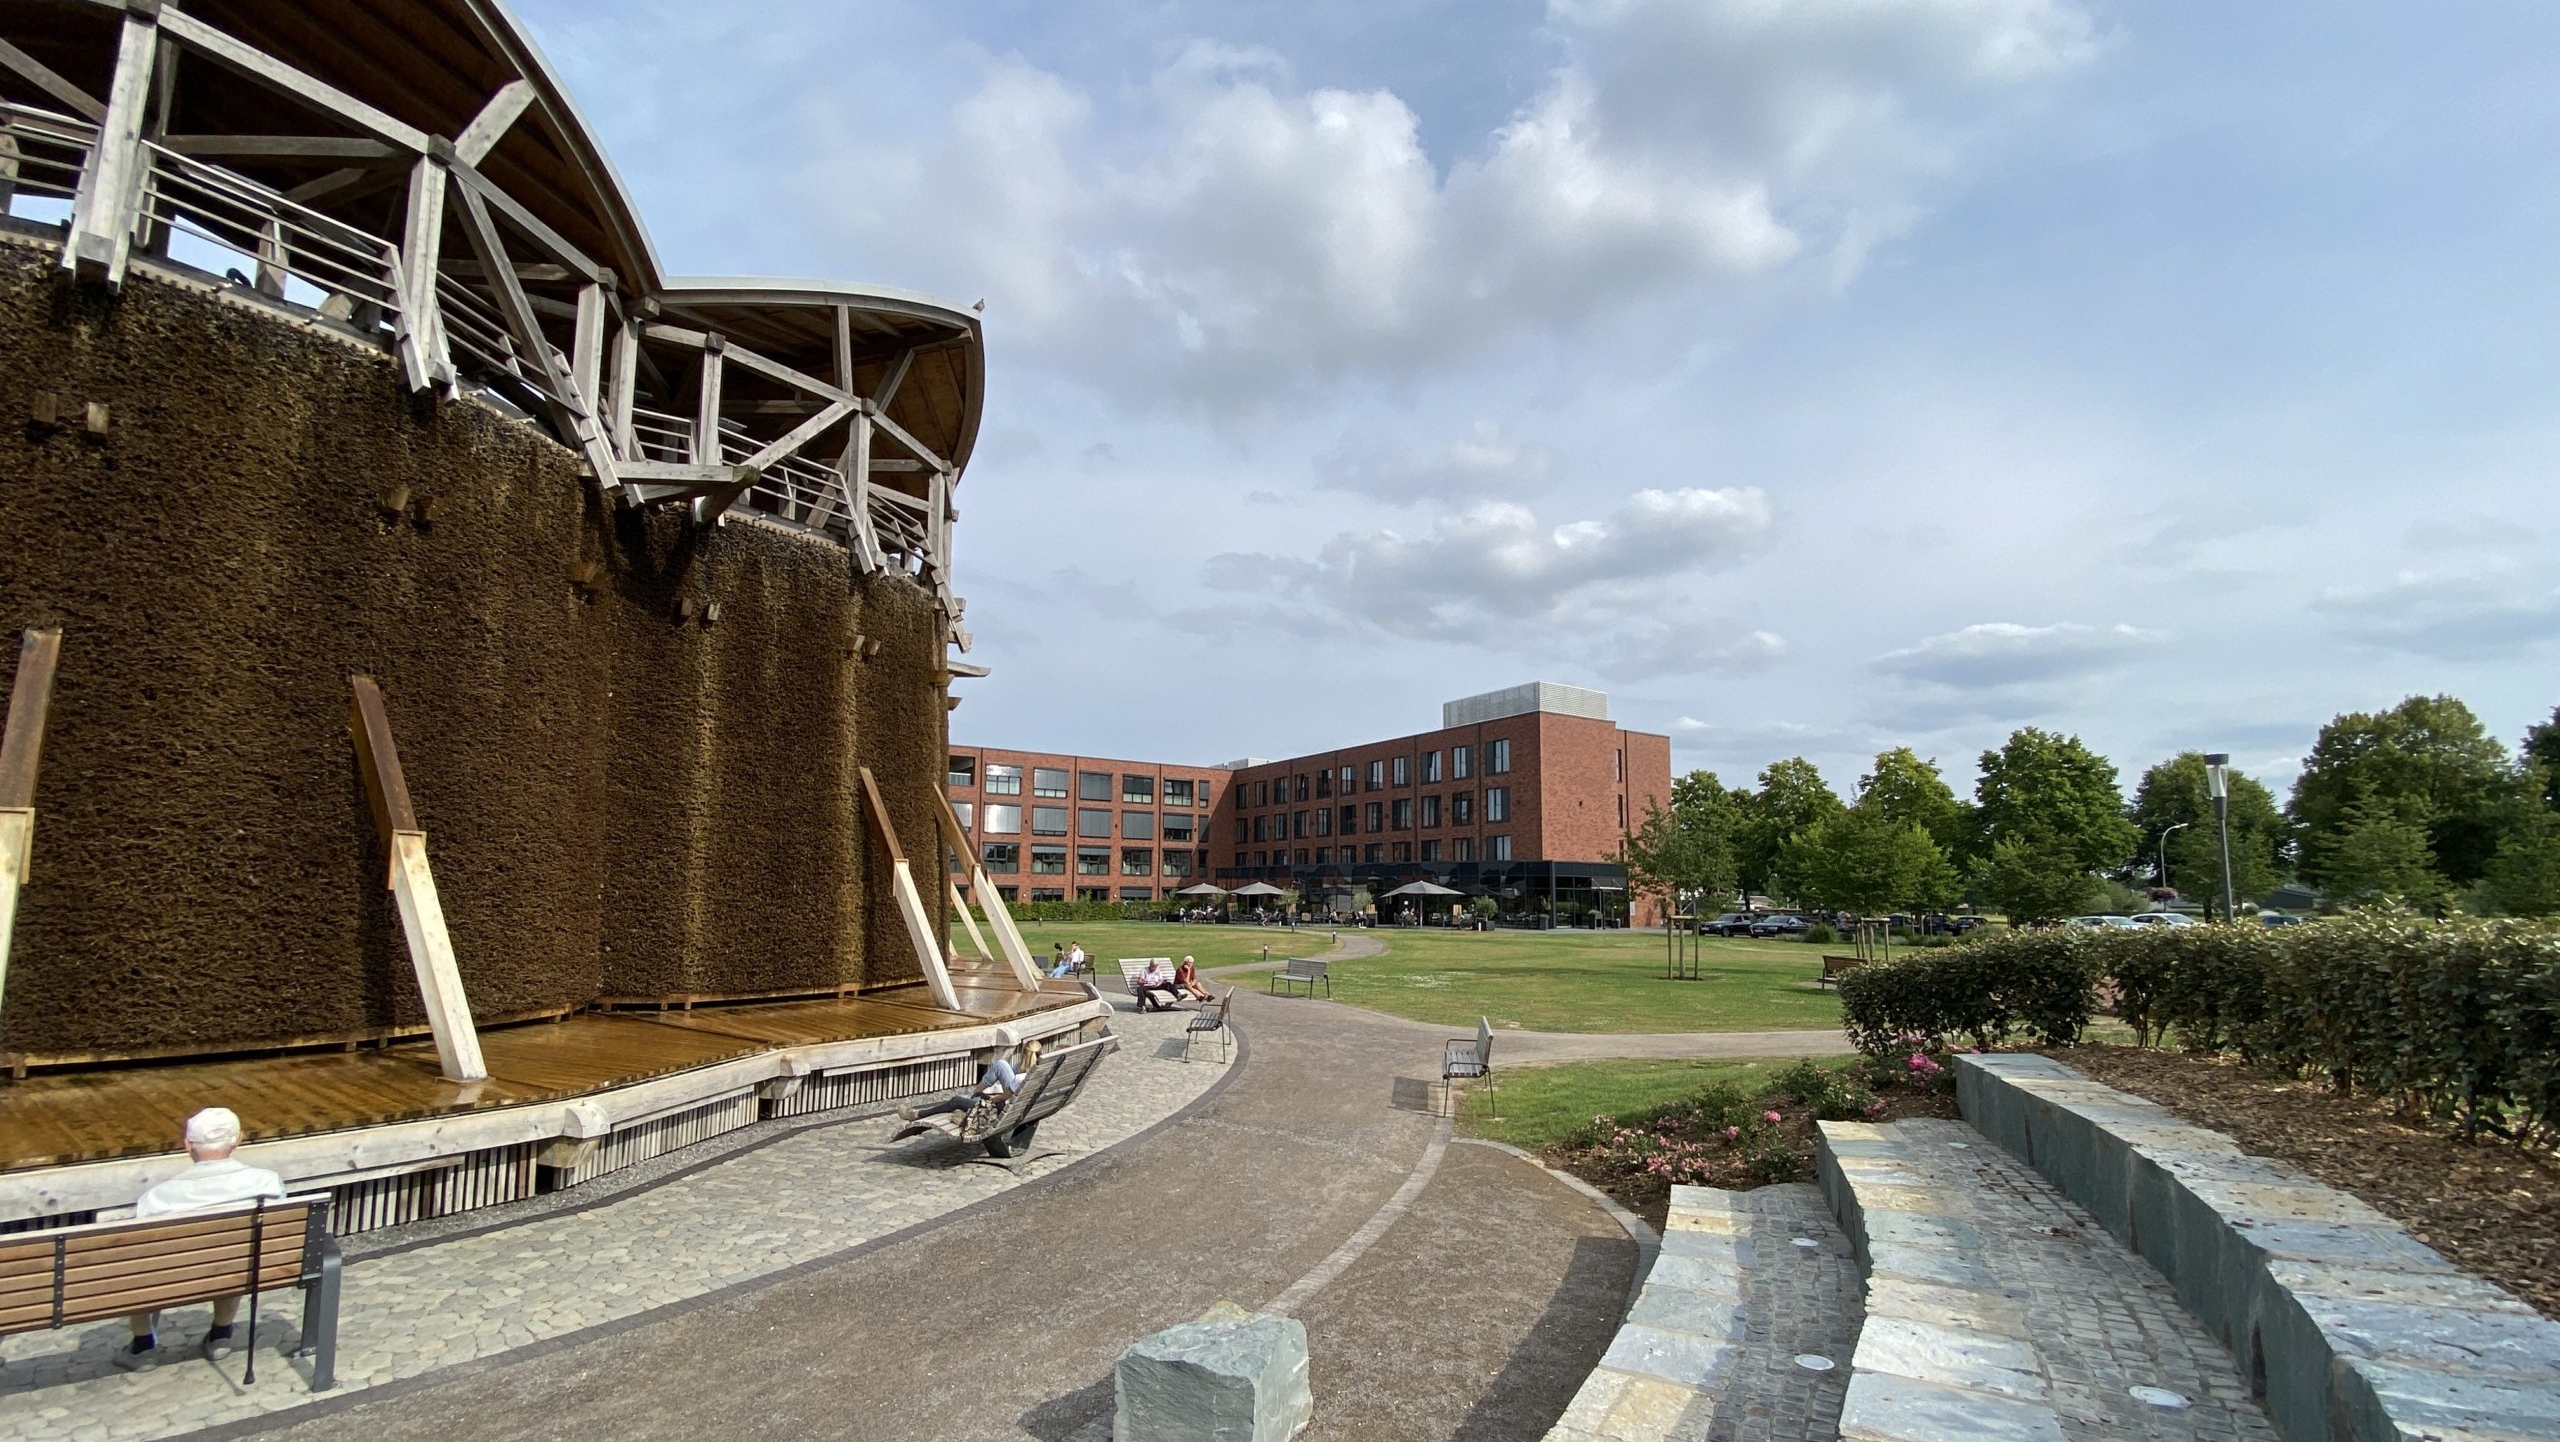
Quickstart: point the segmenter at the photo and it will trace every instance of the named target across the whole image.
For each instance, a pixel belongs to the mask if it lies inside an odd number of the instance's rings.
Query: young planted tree
[[[2489,898],[2500,910],[2514,916],[2541,917],[2560,915],[2560,814],[2547,813],[2510,832],[2489,864],[2483,884]]]
[[[1862,915],[1876,915],[1900,909],[1935,909],[1951,902],[1959,881],[1941,846],[1920,825],[1896,820],[1862,805],[1820,821],[1792,836],[1782,845],[1776,865],[1776,884],[1799,903],[1825,910],[1843,910]]]
[[[2348,906],[2402,906],[2423,911],[2439,910],[2452,890],[2436,864],[2423,802],[2368,800],[2349,806],[2339,829],[2324,848],[2327,892],[2332,900]]]
[[[1976,885],[1983,898],[1999,909],[2013,925],[2035,925],[2082,913],[2100,889],[2095,873],[2081,864],[2068,844],[2056,837],[2014,833],[1997,839],[1975,870]]]
[[[1669,809],[1649,804],[1644,821],[1623,847],[1622,862],[1629,870],[1631,887],[1661,899],[1670,912],[1718,902],[1734,893],[1738,875],[1734,843],[1742,821],[1739,806],[1714,773],[1700,769],[1674,781]]]
[[[1812,762],[1799,757],[1776,762],[1761,773],[1758,790],[1748,794],[1742,805],[1736,852],[1741,881],[1749,888],[1766,891],[1773,887],[1778,853],[1788,838],[1846,809]]]

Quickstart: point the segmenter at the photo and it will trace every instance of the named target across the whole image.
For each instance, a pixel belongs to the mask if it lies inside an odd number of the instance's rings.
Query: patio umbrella
[[[1440,897],[1457,897],[1466,894],[1460,890],[1441,885],[1425,879],[1412,882],[1384,894],[1389,899],[1404,897],[1417,898],[1416,905],[1420,905],[1419,898]]]
[[[1174,894],[1178,896],[1221,897],[1228,895],[1227,890],[1211,882],[1204,881],[1195,885],[1177,890]]]
[[[1233,894],[1237,896],[1251,896],[1256,897],[1279,896],[1287,894],[1283,889],[1263,882],[1255,882],[1236,889]]]

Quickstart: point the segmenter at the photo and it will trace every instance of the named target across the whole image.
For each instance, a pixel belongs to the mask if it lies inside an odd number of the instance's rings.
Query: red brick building
[[[1274,761],[1248,759],[1220,767],[1187,767],[953,746],[949,792],[987,851],[990,882],[1009,898],[1153,900],[1205,878],[1230,888],[1261,880],[1299,892],[1317,906],[1358,907],[1407,882],[1426,879],[1495,901],[1504,913],[1526,919],[1628,918],[1625,872],[1614,858],[1649,804],[1668,804],[1671,779],[1668,737],[1626,730],[1609,721],[1603,694],[1544,682],[1448,702],[1439,730]],[[1179,818],[1195,821],[1180,838],[1166,834]],[[1634,921],[1656,921],[1639,898]]]

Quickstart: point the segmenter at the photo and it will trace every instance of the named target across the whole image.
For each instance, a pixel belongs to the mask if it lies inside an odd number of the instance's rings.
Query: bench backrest
[[[1826,976],[1838,974],[1857,967],[1862,964],[1862,958],[1851,956],[1826,955],[1822,957],[1823,971]]]
[[[1323,960],[1300,958],[1290,958],[1285,961],[1284,973],[1289,977],[1314,980],[1325,979],[1329,963]]]
[[[1150,965],[1162,963],[1170,977],[1174,964],[1170,957],[1149,958],[1120,958],[1118,964],[1125,982],[1134,984]]]
[[[247,1206],[149,1219],[99,1223],[0,1238],[0,1334],[78,1324],[131,1313],[298,1285],[307,1279],[309,1243],[324,1226],[328,1197],[308,1196],[268,1202],[262,1210]]]
[[[1488,1018],[1480,1016],[1477,1035],[1476,1060],[1480,1066],[1489,1069],[1493,1043],[1493,1032]]]
[[[1047,1118],[1072,1103],[1105,1055],[1119,1046],[1117,1037],[1108,1033],[1096,1039],[1044,1053],[1024,1079],[1021,1088],[1008,1098],[982,1130],[971,1135],[1000,1135]]]

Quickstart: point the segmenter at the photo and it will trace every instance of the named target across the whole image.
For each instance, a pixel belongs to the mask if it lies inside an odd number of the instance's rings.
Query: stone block
[[[2453,1372],[2374,1359],[2348,1358],[2338,1368],[2331,1438],[2336,1442],[2437,1442],[2441,1439],[2476,1442],[2552,1442],[2560,1437],[2560,1379],[2531,1379]]]
[[[1224,1307],[1206,1319],[1173,1327],[1137,1342],[1122,1353],[1115,1367],[1114,1442],[1282,1442],[1304,1428],[1312,1415],[1305,1327],[1294,1318],[1246,1314]]]
[[[1667,1330],[1683,1331],[1717,1339],[1740,1341],[1747,1331],[1747,1307],[1739,1295],[1700,1292],[1648,1282],[1640,1293],[1625,1320]]]
[[[1621,1442],[1655,1442],[1669,1437],[1698,1397],[1692,1389],[1657,1377],[1618,1371],[1604,1365],[1591,1373],[1548,1437],[1581,1435]]]
[[[1989,1292],[1999,1291],[1997,1284],[1971,1254],[1948,1248],[1880,1242],[1871,1245],[1870,1280],[1889,1277]]]
[[[1914,1380],[1968,1388],[2031,1401],[2046,1401],[2047,1392],[2036,1350],[2024,1340],[1906,1318],[1869,1315],[1864,1324],[1854,1356],[1859,1370],[1887,1373]]]
[[[1602,1358],[1601,1365],[1617,1371],[1653,1377],[1687,1388],[1702,1390],[1720,1384],[1732,1366],[1738,1350],[1728,1342],[1695,1333],[1632,1323],[1622,1326]]]
[[[1864,1309],[1868,1318],[1895,1317],[2029,1341],[2035,1340],[2023,1304],[2009,1295],[1890,1277],[1871,1280]]]
[[[1861,1372],[1852,1379],[1844,1400],[1839,1431],[1842,1442],[2062,1442],[2063,1434],[2054,1411],[2040,1404],[1880,1373]]]

